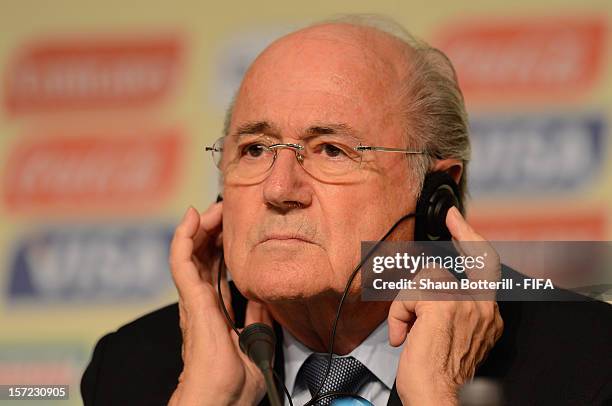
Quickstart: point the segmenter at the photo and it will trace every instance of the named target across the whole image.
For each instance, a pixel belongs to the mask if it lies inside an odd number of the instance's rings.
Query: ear
[[[433,172],[447,172],[453,179],[458,185],[463,173],[463,164],[460,160],[454,159],[443,159],[441,160],[436,160],[431,170]]]

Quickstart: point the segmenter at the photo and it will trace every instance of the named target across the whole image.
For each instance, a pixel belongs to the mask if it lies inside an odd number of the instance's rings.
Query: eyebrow
[[[343,123],[338,123],[336,124],[322,124],[309,127],[306,132],[307,136],[326,135],[349,135],[355,138],[355,130],[347,124]]]
[[[309,127],[304,131],[305,138],[323,135],[334,135],[347,136],[358,140],[360,139],[352,127],[345,123],[318,123]],[[254,121],[252,122],[247,122],[239,126],[234,133],[235,136],[240,136],[258,134],[264,134],[275,137],[280,138],[281,131],[274,125],[266,121]]]
[[[280,133],[277,128],[266,121],[256,121],[254,122],[248,122],[240,125],[234,133],[236,136],[258,134],[267,134],[271,135]]]

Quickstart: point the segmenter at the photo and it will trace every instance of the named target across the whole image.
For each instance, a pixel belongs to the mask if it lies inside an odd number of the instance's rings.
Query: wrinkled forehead
[[[387,34],[375,30],[342,24],[308,28],[289,35],[275,42],[256,59],[245,76],[236,100],[232,122],[234,128],[248,122],[264,121],[272,122],[279,128],[296,130],[311,127],[313,123],[346,124],[359,131],[370,132],[389,120],[389,116],[399,109],[399,90],[405,50],[400,42]]]

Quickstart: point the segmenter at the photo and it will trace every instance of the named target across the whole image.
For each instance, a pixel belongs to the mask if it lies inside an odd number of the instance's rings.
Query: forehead
[[[368,134],[371,139],[399,121],[399,74],[401,62],[401,50],[386,33],[362,32],[351,26],[339,27],[318,27],[318,28],[292,34],[276,42],[260,55],[246,74],[235,103],[230,131],[246,122],[266,121],[272,123],[291,138],[315,124],[344,124],[364,134]]]

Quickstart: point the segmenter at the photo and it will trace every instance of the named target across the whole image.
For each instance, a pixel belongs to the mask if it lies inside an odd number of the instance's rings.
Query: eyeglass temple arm
[[[403,149],[393,148],[384,147],[370,146],[358,146],[354,148],[358,151],[371,151],[392,152],[396,152],[408,154],[423,154],[426,152],[424,151],[415,151]]]

